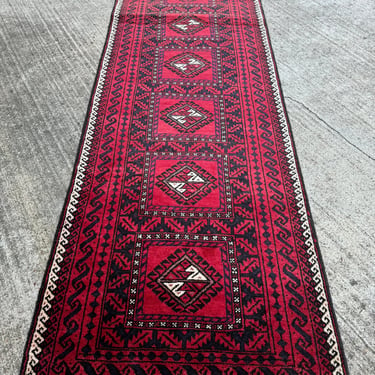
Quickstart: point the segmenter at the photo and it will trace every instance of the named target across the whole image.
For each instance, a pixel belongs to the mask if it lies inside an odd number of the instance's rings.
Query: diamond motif
[[[177,264],[172,265],[158,281],[159,284],[174,298],[183,306],[185,307],[191,304],[213,284],[213,280],[196,264],[191,259],[185,255]]]
[[[188,77],[194,77],[209,69],[211,65],[208,61],[201,57],[191,52],[182,53],[168,60],[165,65],[166,67],[175,73],[185,78]]]
[[[192,249],[179,249],[158,265],[148,276],[151,281],[147,284],[159,298],[161,300],[176,311],[187,311],[194,312],[206,305],[213,297],[217,295],[218,291],[222,290],[222,286],[218,283],[223,277],[201,257],[196,254]]]
[[[166,122],[181,133],[193,133],[206,125],[212,121],[212,114],[203,108],[196,104],[192,102],[181,102],[164,110],[161,114],[161,119]]]
[[[217,188],[216,183],[216,178],[211,175],[206,171],[195,163],[191,161],[185,162],[181,161],[171,168],[170,168],[157,177],[158,181],[157,186],[162,190],[181,204],[188,205],[194,204],[207,195],[213,190]]]
[[[189,16],[181,16],[176,19],[170,23],[169,27],[173,30],[183,35],[192,34],[198,32],[202,30],[208,26],[208,23],[197,17],[188,15]]]

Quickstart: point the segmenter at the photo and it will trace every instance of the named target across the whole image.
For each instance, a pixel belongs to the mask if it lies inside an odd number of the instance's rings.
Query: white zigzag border
[[[310,256],[309,261],[311,265],[311,270],[314,274],[314,280],[316,283],[315,289],[318,294],[318,300],[321,304],[319,309],[323,313],[322,320],[325,324],[324,330],[328,335],[328,342],[330,346],[329,353],[333,356],[331,360],[331,364],[334,368],[332,375],[344,375],[343,365],[341,360],[340,353],[331,315],[323,281],[323,277],[321,272],[317,255],[317,251],[314,244],[310,224],[308,219],[307,210],[298,173],[297,166],[287,121],[282,102],[281,95],[273,59],[267,31],[260,3],[260,0],[255,0],[256,13],[259,25],[268,66],[273,90],[275,104],[277,108],[280,126],[283,133],[283,138],[289,166],[290,175],[294,181],[294,188],[295,196],[301,217],[301,224],[304,231],[305,243],[307,247],[307,251]]]
[[[34,332],[28,352],[27,361],[25,368],[25,375],[36,375],[34,369],[39,361],[37,356],[41,351],[40,345],[44,342],[43,334],[46,329],[45,323],[49,320],[48,311],[51,307],[50,303],[54,298],[53,290],[57,288],[55,283],[58,278],[58,272],[61,270],[59,265],[63,259],[63,255],[65,252],[65,246],[67,243],[67,239],[70,234],[71,223],[74,218],[75,207],[80,196],[81,187],[85,174],[88,158],[90,153],[93,134],[95,128],[99,106],[108,66],[112,51],[122,5],[122,1],[119,0],[114,10],[112,23],[105,52],[103,57],[99,75],[90,113],[86,132],[84,138],[81,155],[80,159],[77,166],[77,172],[75,177],[73,186],[57,245],[54,258],[49,273],[46,287],[41,306],[40,312],[37,319]]]
[[[43,334],[46,329],[45,323],[50,319],[47,312],[54,297],[53,291],[56,287],[55,282],[58,278],[58,274],[65,250],[64,246],[70,233],[71,222],[74,218],[75,207],[80,196],[81,185],[83,180],[88,158],[91,148],[92,135],[96,124],[97,114],[101,98],[102,90],[105,81],[108,64],[112,52],[115,34],[116,34],[122,1],[118,1],[113,14],[113,20],[95,92],[87,129],[84,139],[81,156],[77,166],[77,171],[58,242],[55,255],[51,267],[39,315],[37,319],[33,336],[30,344],[25,371],[25,375],[37,375],[34,370],[39,361],[37,356],[41,351],[40,345],[44,342]],[[255,3],[256,11],[272,84],[275,103],[278,109],[280,125],[284,135],[284,141],[288,155],[290,175],[295,180],[294,187],[297,201],[300,208],[301,224],[304,229],[305,243],[308,247],[308,252],[310,256],[311,270],[315,273],[314,280],[317,284],[315,288],[319,294],[318,298],[321,303],[320,309],[323,314],[322,320],[326,323],[324,330],[328,335],[328,341],[331,347],[330,352],[333,356],[331,363],[335,368],[333,375],[340,375],[344,374],[336,337],[325,291],[323,281],[307,215],[307,211],[298,174],[290,135],[282,103],[276,74],[260,3],[256,0]]]

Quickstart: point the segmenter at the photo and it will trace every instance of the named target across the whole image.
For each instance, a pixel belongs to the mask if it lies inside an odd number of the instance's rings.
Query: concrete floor
[[[262,0],[265,10],[304,178],[318,235],[343,342],[351,374],[371,375],[375,373],[375,333],[374,272],[375,212],[374,208],[375,180],[374,80],[375,76],[375,1],[369,0]],[[68,0],[60,1],[38,0],[0,0],[0,117],[1,121],[0,144],[0,224],[0,375],[17,375],[35,303],[70,178],[83,122],[112,7],[112,0]]]

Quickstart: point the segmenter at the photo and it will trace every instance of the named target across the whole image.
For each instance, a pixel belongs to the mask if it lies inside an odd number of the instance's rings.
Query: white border
[[[35,324],[34,332],[27,355],[27,362],[25,368],[25,375],[37,375],[34,369],[39,361],[37,356],[41,351],[40,345],[44,342],[43,334],[46,330],[45,323],[50,319],[47,313],[51,306],[50,303],[54,298],[53,292],[56,288],[55,280],[58,280],[59,265],[63,259],[63,254],[66,252],[64,246],[68,243],[67,239],[70,234],[71,221],[74,219],[75,207],[80,197],[81,186],[85,175],[88,157],[90,153],[92,140],[97,118],[98,111],[109,62],[112,51],[122,5],[122,1],[119,0],[114,10],[112,24],[106,48],[100,69],[100,74],[97,80],[97,84],[93,98],[91,110],[86,131],[83,142],[81,156],[77,166],[77,170],[65,215],[57,245],[55,255],[50,270],[39,314]]]
[[[304,230],[305,244],[307,247],[307,251],[310,256],[309,261],[311,265],[311,270],[314,274],[314,280],[316,283],[315,289],[318,294],[317,300],[321,303],[319,310],[323,313],[322,320],[325,324],[324,331],[328,336],[327,341],[330,346],[329,353],[333,356],[330,363],[334,368],[332,375],[344,375],[344,371],[333,323],[333,320],[329,309],[329,305],[323,282],[323,278],[317,256],[317,251],[314,244],[311,227],[308,219],[307,210],[298,173],[297,166],[288,125],[282,102],[281,95],[270,46],[267,32],[259,0],[254,1],[256,10],[256,14],[262,39],[274,95],[274,99],[278,112],[279,121],[282,132],[286,155],[288,160],[290,176],[294,181],[293,185],[295,196],[299,210],[298,212],[301,216],[301,225]]]

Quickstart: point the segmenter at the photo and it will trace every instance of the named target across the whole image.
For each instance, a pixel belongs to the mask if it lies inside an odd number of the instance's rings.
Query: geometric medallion
[[[143,173],[141,188],[141,199],[138,207],[140,215],[145,216],[181,217],[200,218],[209,217],[218,219],[223,218],[232,218],[234,211],[231,184],[229,173],[228,156],[224,154],[186,153],[146,152],[145,165]]]
[[[192,249],[178,249],[175,253],[160,263],[147,277],[152,281],[147,284],[153,292],[159,297],[161,301],[177,312],[184,311],[194,312],[203,307],[223,289],[222,285],[217,283],[223,278],[220,274],[202,258],[195,253]]]
[[[217,188],[216,183],[217,179],[205,170],[192,161],[180,161],[172,167],[168,169],[157,177],[158,180],[156,184],[161,190],[181,204],[186,205],[190,205],[194,204],[206,196],[212,191]]]
[[[158,93],[152,92],[148,101],[147,140],[189,142],[204,142],[227,143],[229,134],[227,133],[228,125],[237,128],[240,114],[237,110],[232,98],[227,96],[217,95],[208,96],[204,95],[165,93]],[[226,116],[230,113],[235,115],[236,119]],[[239,134],[231,132],[237,139]]]
[[[202,30],[208,26],[208,23],[199,18],[195,16],[191,16],[187,15],[189,16],[181,16],[174,20],[169,24],[169,27],[173,30],[183,35],[187,35],[196,33]]]
[[[209,69],[212,65],[206,59],[191,52],[183,52],[174,57],[170,59],[165,63],[165,67],[180,76],[184,78],[190,77],[188,78],[194,77]]]
[[[192,133],[200,129],[212,121],[213,115],[209,112],[203,108],[196,104],[192,102],[181,102],[168,108],[161,112],[161,119],[177,130],[182,133]]]
[[[196,329],[209,332],[239,330],[243,325],[243,312],[256,313],[255,321],[259,320],[263,304],[257,301],[257,294],[262,293],[251,285],[251,275],[242,282],[239,273],[239,265],[234,237],[228,234],[199,234],[162,232],[148,233],[138,232],[135,237],[129,237],[129,248],[133,252],[132,267],[127,281],[120,283],[121,287],[106,291],[105,316],[105,330],[121,326],[155,329],[172,329],[178,331],[182,329]],[[117,262],[123,258],[123,254],[111,263],[114,267],[110,274],[117,273],[125,267]],[[241,290],[242,283],[246,283],[246,302],[247,307],[242,305]],[[121,301],[118,308],[114,305],[117,298]],[[196,349],[201,344],[197,340]],[[119,341],[119,347],[125,344]]]

